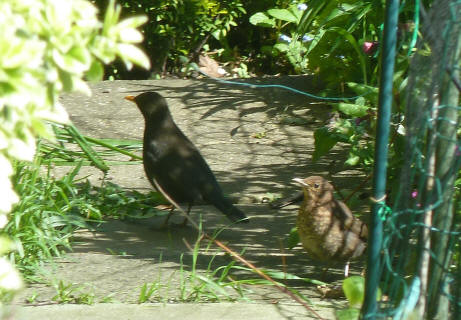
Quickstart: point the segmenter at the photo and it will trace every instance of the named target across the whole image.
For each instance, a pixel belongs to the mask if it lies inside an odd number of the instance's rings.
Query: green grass
[[[98,299],[93,291],[84,285],[78,285],[66,283],[61,280],[53,285],[56,291],[56,295],[52,297],[52,301],[63,304],[67,303],[82,304],[92,305],[96,303],[109,303],[113,301],[111,295]]]
[[[153,207],[161,201],[161,197],[156,193],[142,194],[138,192],[125,190],[116,185],[104,182],[100,187],[93,186],[86,180],[76,179],[82,165],[76,166],[61,178],[53,178],[48,167],[42,168],[39,156],[33,164],[17,163],[15,175],[13,181],[16,191],[20,195],[21,199],[10,214],[10,221],[3,230],[13,241],[16,245],[17,250],[11,252],[10,256],[27,279],[31,281],[41,263],[55,257],[60,256],[62,252],[71,249],[72,234],[79,228],[91,228],[97,223],[109,218],[123,219],[128,217],[135,218],[143,218],[158,214]]]
[[[108,167],[107,163],[114,165],[116,161],[106,161],[120,155],[121,150],[125,156],[130,154],[132,159],[136,159],[136,154],[131,156],[131,151],[140,149],[139,142],[112,141],[112,145],[107,141],[97,140],[82,136],[73,126],[54,126],[57,138],[56,142],[40,141],[37,147],[38,152],[33,162],[15,162],[15,173],[11,181],[21,201],[15,205],[9,216],[9,222],[1,232],[9,237],[14,243],[16,249],[8,255],[15,263],[27,281],[38,280],[37,273],[44,262],[61,255],[65,251],[71,249],[72,234],[79,228],[89,228],[107,218],[143,217],[155,215],[154,205],[164,201],[158,193],[142,194],[138,192],[125,190],[116,185],[103,180],[100,186],[91,185],[85,177],[79,178],[80,170],[84,164],[91,164],[103,171]],[[52,168],[57,165],[68,165],[69,172],[61,177],[53,177]],[[96,148],[105,150],[96,152]],[[139,163],[139,161],[130,161],[130,163]]]
[[[21,199],[10,214],[10,220],[4,230],[16,244],[17,250],[9,254],[26,277],[34,274],[40,262],[61,254],[62,250],[70,248],[70,238],[74,229],[88,226],[77,208],[85,208],[88,212],[92,210],[91,206],[79,201],[74,183],[75,176],[81,167],[77,166],[61,179],[56,181],[51,176],[49,170],[42,175],[40,168],[40,158],[36,158],[35,162],[31,164],[17,163],[13,182],[16,192],[20,195]]]
[[[100,186],[91,185],[85,177],[80,177],[80,170],[83,165],[92,165],[105,172],[109,166],[127,162],[118,160],[121,153],[128,160],[138,159],[131,152],[139,149],[139,143],[127,142],[116,140],[99,140],[81,136],[74,127],[56,127],[57,142],[39,142],[38,147],[39,151],[33,163],[16,162],[13,184],[21,199],[10,214],[10,220],[2,232],[8,235],[18,248],[10,253],[10,259],[15,262],[27,281],[44,281],[39,274],[43,264],[71,249],[73,233],[80,228],[93,228],[106,219],[145,218],[160,214],[153,207],[165,200],[157,193],[142,194],[138,192],[125,190],[103,179]],[[199,229],[197,241],[193,244],[191,256],[192,260],[190,266],[185,265],[181,255],[179,294],[173,301],[188,302],[211,302],[248,300],[247,293],[252,293],[251,285],[274,285],[269,281],[253,277],[253,270],[237,265],[235,261],[219,264],[215,258],[223,251],[214,252],[210,259],[208,254],[202,255],[203,247],[207,253],[213,244],[211,240],[204,240]],[[110,297],[99,299],[92,293],[80,286],[59,281],[51,284],[57,289],[53,300],[60,303],[79,303],[90,304],[109,301]],[[140,289],[137,303],[171,300],[162,290],[171,286],[171,278],[165,282],[160,272],[158,278],[150,283],[145,283]],[[57,165],[66,165],[70,167],[67,173],[60,177],[54,177],[52,168]],[[273,278],[288,279],[296,276],[285,273],[266,270]],[[199,269],[198,263],[204,259],[208,259],[205,270]],[[276,283],[285,287],[282,281]],[[242,274],[246,279],[238,279]],[[30,296],[31,302],[37,298]],[[138,161],[129,161],[140,165]],[[289,289],[294,293],[299,295],[295,290]],[[108,249],[111,254],[118,254]]]
[[[327,285],[324,282],[308,278],[302,278],[292,274],[278,270],[262,269],[265,274],[279,281],[273,282],[253,276],[257,273],[250,268],[238,265],[236,261],[232,259],[228,262],[216,262],[217,257],[223,257],[223,249],[211,251],[214,246],[213,240],[203,238],[199,229],[197,239],[191,248],[191,262],[189,266],[184,261],[186,254],[182,254],[180,258],[179,275],[179,292],[177,296],[167,296],[171,285],[171,276],[166,283],[161,271],[153,282],[143,284],[140,289],[137,303],[154,302],[184,302],[188,303],[221,302],[251,301],[254,296],[253,286],[274,286],[275,283],[284,288],[308,303],[312,305],[311,301],[296,290],[287,286],[285,282],[289,280],[296,280],[315,285]],[[201,269],[198,265],[207,267]],[[220,233],[219,230],[214,236]],[[245,252],[241,252],[242,257]]]

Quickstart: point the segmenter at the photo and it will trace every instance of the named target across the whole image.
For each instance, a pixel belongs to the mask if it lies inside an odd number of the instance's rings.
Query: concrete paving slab
[[[67,304],[69,305],[55,305],[39,307],[25,307],[19,308],[13,311],[14,318],[17,320],[59,320],[67,319],[78,320],[104,320],[108,319],[115,320],[128,320],[175,319],[194,320],[198,319],[209,320],[231,320],[240,319],[265,320],[288,319],[292,320],[303,319],[319,319],[307,311],[301,306],[293,304],[233,303],[179,304],[158,304],[127,305],[125,304],[98,304],[90,306]],[[330,310],[326,312],[320,314],[326,319],[334,319],[334,313]]]
[[[319,265],[308,257],[299,246],[289,251],[283,248],[282,241],[294,225],[297,212],[297,205],[278,210],[271,210],[263,200],[268,194],[289,195],[298,189],[289,182],[294,177],[316,174],[334,177],[335,186],[352,188],[361,173],[340,167],[345,154],[337,147],[328,158],[315,163],[310,160],[313,149],[313,130],[328,118],[328,106],[278,89],[265,90],[225,85],[210,81],[186,80],[153,80],[149,81],[110,81],[91,84],[93,97],[86,97],[76,94],[64,96],[61,100],[75,125],[86,135],[98,138],[141,140],[144,123],[141,115],[133,104],[122,99],[127,95],[154,89],[166,97],[174,118],[178,125],[200,150],[214,172],[223,189],[251,219],[250,224],[230,226],[223,215],[210,206],[194,206],[191,216],[197,220],[201,215],[204,228],[210,234],[225,227],[217,238],[237,252],[245,251],[244,257],[261,268],[282,270],[307,278],[319,279],[321,275]],[[165,319],[181,317],[187,319],[233,319],[245,316],[251,319],[292,319],[309,316],[304,309],[270,286],[245,286],[247,303],[238,298],[236,303],[183,303],[180,266],[181,262],[188,271],[192,262],[190,248],[198,236],[194,228],[159,230],[163,217],[137,220],[110,220],[90,230],[81,230],[76,233],[73,251],[45,266],[42,271],[44,283],[30,285],[17,298],[17,319],[135,319],[154,318]],[[106,179],[125,188],[146,192],[151,189],[139,161],[132,164],[112,166]],[[109,296],[114,303],[92,305],[53,305],[52,297],[57,294],[53,286],[61,281],[79,288],[76,294],[92,294],[97,302]],[[344,300],[322,299],[314,285],[292,280],[285,282],[312,300],[315,307],[326,319],[332,319],[334,310],[345,305]],[[207,249],[203,243],[197,264],[198,272],[204,273],[213,259],[212,268],[231,262],[227,255],[213,247]],[[287,84],[307,91],[312,84],[311,79],[303,77],[285,77],[254,82]],[[154,283],[159,284],[159,291],[148,301],[162,304],[137,304],[141,286]],[[81,174],[97,185],[103,174],[90,166],[82,169]],[[324,280],[328,282],[341,281],[342,268],[332,268]],[[352,273],[359,273],[364,262],[357,262],[352,267]],[[67,169],[56,167],[55,175],[61,174]],[[27,300],[32,300],[32,306],[25,306]],[[245,278],[257,276],[236,274]]]

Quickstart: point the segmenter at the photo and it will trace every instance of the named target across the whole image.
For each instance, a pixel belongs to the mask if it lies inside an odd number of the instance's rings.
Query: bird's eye
[[[318,188],[321,186],[317,183],[315,183],[314,186],[314,188]]]

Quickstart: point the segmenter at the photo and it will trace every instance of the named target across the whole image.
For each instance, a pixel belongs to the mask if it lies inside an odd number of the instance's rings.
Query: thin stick
[[[201,233],[200,237],[203,237],[213,241],[217,246],[221,248],[232,256],[235,260],[240,262],[247,266],[256,272],[258,275],[272,283],[277,289],[283,293],[287,294],[291,298],[299,303],[303,306],[320,320],[325,320],[304,301],[299,297],[294,294],[285,287],[281,286],[274,280],[259,269],[251,263],[225,245],[221,242],[201,231],[199,227],[196,222],[191,219],[189,215],[164,191],[158,183],[154,179],[154,184],[158,191],[160,191],[165,198],[177,208],[180,212],[195,229]]]

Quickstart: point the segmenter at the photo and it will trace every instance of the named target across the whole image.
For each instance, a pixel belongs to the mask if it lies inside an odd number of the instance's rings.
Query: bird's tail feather
[[[232,222],[247,223],[249,222],[249,220],[245,214],[239,209],[232,204],[228,199],[222,197],[221,201],[217,201],[216,203],[213,203],[214,206],[229,218]]]

